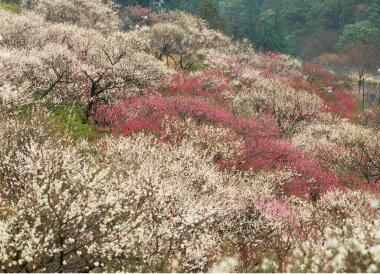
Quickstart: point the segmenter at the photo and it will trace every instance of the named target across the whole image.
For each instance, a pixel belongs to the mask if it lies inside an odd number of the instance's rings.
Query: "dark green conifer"
[[[201,18],[206,20],[208,24],[211,29],[217,29],[222,31],[223,32],[227,31],[226,30],[226,23],[224,19],[220,15],[217,8],[208,0],[203,0],[202,4],[199,7],[197,12],[197,16]]]
[[[259,32],[257,28],[257,26],[255,18],[254,19],[252,12],[248,20],[248,24],[246,30],[246,37],[253,43],[255,47],[258,42],[260,33]]]
[[[271,49],[280,52],[286,52],[287,48],[287,42],[286,42],[284,33],[280,24],[281,24],[279,16],[279,14],[277,6],[276,6],[272,34],[272,43],[270,46]]]
[[[237,0],[235,7],[235,8],[232,14],[232,18],[229,27],[229,34],[234,37],[233,38],[234,40],[238,40],[243,38],[245,37],[245,33],[246,21],[244,16],[244,12],[242,12],[241,1],[242,0]]]

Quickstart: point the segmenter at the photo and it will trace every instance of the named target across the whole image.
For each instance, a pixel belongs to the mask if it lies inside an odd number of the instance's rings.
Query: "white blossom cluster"
[[[16,15],[0,9],[0,23],[1,33],[4,38],[1,44],[17,52],[18,59],[14,58],[8,61],[1,72],[0,81],[10,80],[20,93],[19,104],[25,104],[38,98],[62,101],[75,99],[83,103],[93,100],[115,100],[131,92],[138,92],[150,86],[154,86],[155,82],[171,71],[162,63],[143,51],[148,43],[137,32],[121,33],[116,31],[108,37],[95,29],[89,29],[83,26],[74,25],[67,22],[57,23],[46,21],[38,14],[32,11]],[[50,1],[40,1],[39,5],[43,3]]]
[[[27,122],[5,116],[1,121],[0,171],[3,184],[0,195],[1,266],[8,271],[35,270],[52,272],[58,270],[79,272],[98,267],[110,271],[130,271],[159,270],[159,265],[154,265],[167,255],[174,260],[179,252],[182,256],[181,267],[190,271],[200,270],[207,271],[209,265],[223,256],[219,247],[227,240],[237,246],[236,232],[240,233],[245,241],[252,243],[251,250],[256,253],[255,258],[260,260],[263,251],[254,247],[263,243],[262,237],[268,234],[267,243],[278,241],[285,243],[291,240],[274,237],[281,231],[290,229],[294,221],[304,222],[312,218],[311,214],[295,214],[296,210],[288,207],[289,216],[278,214],[260,201],[272,201],[277,195],[276,186],[281,177],[284,182],[292,177],[291,173],[281,172],[274,174],[231,174],[218,171],[212,161],[216,152],[233,153],[231,144],[219,141],[228,131],[208,126],[196,127],[195,122],[185,121],[187,128],[179,121],[166,121],[172,126],[167,131],[182,132],[183,137],[176,145],[166,144],[152,135],[134,134],[129,137],[106,137],[93,144],[85,140],[75,142],[69,138],[62,138],[51,125],[46,124],[44,111],[40,110]],[[200,149],[200,144],[205,141],[201,133],[208,135],[210,147],[206,150]],[[212,271],[229,269],[230,262],[228,261]],[[235,146],[240,146],[237,139]]]
[[[315,202],[284,194],[283,187],[302,175],[288,166],[257,172],[250,170],[222,170],[215,159],[233,159],[241,154],[246,140],[228,127],[197,122],[193,119],[166,117],[162,123],[162,134],[143,131],[125,136],[100,133],[95,142],[83,138],[73,139],[49,118],[51,113],[44,108],[29,105],[39,99],[52,103],[76,100],[81,105],[101,102],[115,102],[132,94],[144,96],[152,91],[157,83],[175,71],[161,61],[170,55],[178,68],[190,68],[197,61],[227,77],[237,91],[228,92],[225,108],[235,114],[259,120],[269,114],[290,140],[283,142],[303,149],[309,158],[318,160],[337,175],[351,171],[375,183],[380,156],[378,132],[326,114],[322,100],[314,94],[289,87],[283,79],[294,71],[300,64],[283,55],[269,56],[255,54],[252,47],[246,40],[235,43],[218,31],[208,29],[204,21],[178,11],[160,12],[156,14],[161,23],[126,33],[119,32],[116,26],[118,19],[113,1],[89,0],[31,0],[22,14],[13,14],[0,9],[0,101],[11,99],[25,108],[0,113],[0,272],[207,272],[269,272],[379,271],[380,258],[379,200],[377,194],[368,190],[336,189],[321,194]],[[268,78],[268,71],[281,77]],[[203,86],[217,85],[211,80]],[[213,106],[218,102],[204,99]],[[204,72],[194,72],[194,79]]]
[[[8,100],[16,97],[17,96],[17,92],[14,85],[13,87],[9,82],[5,81],[2,83],[0,83],[0,101],[8,101]],[[4,67],[3,62],[6,62],[11,56],[10,52],[7,52],[7,51],[0,48],[0,76],[2,73],[2,68]],[[0,34],[0,43],[3,39],[1,35]]]
[[[376,272],[380,262],[380,226],[378,210],[379,201],[376,195],[367,192],[355,191],[330,191],[324,195],[315,207],[311,207],[299,208],[304,216],[310,214],[319,222],[314,224],[312,234],[306,239],[302,240],[300,239],[296,240],[294,247],[290,250],[284,261],[275,256],[265,258],[262,262],[261,270],[275,272],[279,271],[291,273],[300,272],[310,272],[314,273],[327,272],[349,272],[353,273],[368,272]]]
[[[174,62],[174,67],[189,69],[198,61],[205,62],[205,66],[211,68],[209,61],[215,56],[228,55],[237,55],[239,61],[248,60],[255,54],[251,44],[246,38],[244,41],[233,43],[231,38],[219,32],[208,28],[205,21],[190,15],[184,12],[176,11],[160,11],[155,15],[161,22],[156,24],[152,27],[143,27],[140,31],[145,38],[149,40],[149,44],[146,51],[152,53],[160,60],[167,57],[167,62]]]
[[[121,22],[117,14],[117,9],[119,6],[112,0],[106,2],[99,0],[68,0],[64,1],[56,0],[34,0],[30,1],[21,1],[21,6],[32,10],[42,15],[45,19],[56,23],[69,22],[82,27],[91,28],[99,30],[105,33],[117,30],[118,26]]]
[[[309,153],[314,157],[319,158],[324,165],[338,174],[344,172],[348,169],[355,173],[356,175],[369,183],[377,183],[379,179],[378,173],[379,169],[378,164],[380,157],[379,152],[380,140],[379,132],[371,128],[353,124],[346,119],[331,119],[330,121],[318,122],[306,126],[304,130],[295,135],[293,139],[295,145],[300,147]]]
[[[101,262],[123,271],[128,269],[119,264],[119,260],[127,265],[129,258],[137,255],[141,260],[139,267],[144,267],[143,262],[149,262],[168,247],[186,252],[188,261],[198,260],[197,267],[205,267],[206,261],[200,260],[218,241],[214,233],[198,233],[210,229],[216,212],[214,208],[218,203],[193,190],[197,186],[197,182],[208,182],[213,185],[222,180],[208,164],[199,159],[191,146],[171,153],[169,148],[157,149],[151,139],[139,134],[131,138],[113,139],[106,139],[97,147],[84,141],[75,145],[50,136],[51,132],[44,132],[38,120],[34,119],[28,124],[15,124],[16,121],[2,121],[1,141],[1,173],[6,183],[1,190],[0,202],[1,212],[1,265],[9,271],[47,267],[46,271],[53,272],[62,269],[80,272],[95,267],[94,262]],[[186,180],[189,188],[178,192],[182,185]],[[195,236],[190,238],[184,236],[190,232]],[[189,157],[194,165],[189,164]],[[14,140],[8,144],[6,140]]]
[[[281,129],[290,134],[297,132],[302,131],[305,126],[317,118],[323,113],[324,105],[321,99],[315,94],[311,94],[306,91],[296,91],[277,80],[264,78],[258,74],[254,73],[250,75],[250,85],[243,88],[234,98],[234,108],[245,114],[251,116],[257,113],[264,114],[271,113],[277,120]]]
[[[318,243],[311,243],[308,241],[304,242],[292,252],[291,261],[287,266],[287,272],[298,272],[302,271],[321,272],[362,272],[373,273],[378,271],[378,267],[380,263],[380,223],[378,219],[373,222],[364,221],[360,229],[353,227],[353,221],[347,217],[345,226],[343,228],[326,226],[324,233],[324,240],[322,244]]]

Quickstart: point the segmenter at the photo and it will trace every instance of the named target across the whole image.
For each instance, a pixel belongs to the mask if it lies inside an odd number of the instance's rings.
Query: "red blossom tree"
[[[120,13],[121,13],[124,25],[125,30],[130,30],[138,28],[146,25],[150,26],[154,24],[155,23],[161,21],[157,18],[154,18],[151,12],[151,8],[145,8],[137,4],[135,5],[137,6],[128,6],[122,9]]]

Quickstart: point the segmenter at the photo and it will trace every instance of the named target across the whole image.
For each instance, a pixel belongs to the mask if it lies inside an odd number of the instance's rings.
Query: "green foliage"
[[[314,1],[306,0],[283,0],[279,6],[282,24],[286,31],[290,32],[300,30],[307,22],[307,16],[309,12],[313,6]]]
[[[340,27],[340,16],[342,8],[342,1],[340,0],[334,0],[327,2],[325,1],[322,6],[323,12],[319,17],[319,25],[320,23],[321,28],[328,29],[339,29]]]
[[[380,28],[380,0],[373,0],[371,6],[370,4],[369,9],[370,15],[369,13],[368,19],[373,23],[376,28]]]
[[[200,71],[208,68],[210,66],[204,63],[206,62],[203,60],[197,60],[197,62],[196,60],[188,70],[190,72],[196,71]]]
[[[377,86],[378,83],[375,81],[366,80],[365,83],[365,85],[368,85]]]
[[[74,139],[85,138],[92,141],[101,136],[99,133],[95,132],[91,126],[87,124],[82,124],[82,119],[84,115],[85,106],[75,107],[75,101],[73,101],[63,105],[58,105],[48,102],[40,105],[30,104],[19,106],[13,106],[10,111],[15,115],[19,116],[26,121],[36,118],[36,112],[39,119],[42,119],[44,123],[46,123],[47,127],[51,128],[63,135],[68,135]],[[49,116],[43,113],[49,113]]]
[[[278,8],[276,6],[274,16],[273,23],[271,24],[265,22],[264,24],[263,33],[261,37],[261,44],[264,48],[271,49],[269,50],[280,52],[287,53],[288,49],[288,44],[285,38],[285,36],[281,26],[281,24],[279,16]],[[294,51],[294,46],[292,49],[293,53]]]
[[[362,42],[368,38],[372,36],[377,36],[379,32],[379,29],[375,28],[373,24],[368,20],[358,22],[354,24],[350,24],[345,26],[342,34],[340,37],[337,45],[339,49],[343,47],[345,43],[349,42],[353,43]]]
[[[52,107],[51,111],[51,119],[57,127],[68,132],[71,136],[75,139],[82,137],[90,139],[95,139],[95,134],[91,126],[87,124],[82,124],[82,119],[84,115],[85,106],[75,107],[75,101],[71,104],[67,104],[62,106],[56,107]]]
[[[245,33],[246,21],[244,17],[244,13],[242,9],[241,0],[237,0],[235,8],[232,14],[232,19],[229,26],[229,33],[233,38],[235,40],[239,40],[245,37]]]
[[[17,4],[2,2],[0,2],[0,8],[2,8],[2,9],[10,11],[14,13],[21,13],[21,9],[20,8]]]
[[[255,48],[261,47],[296,55],[299,51],[305,53],[314,47],[318,48],[316,56],[326,52],[337,53],[337,45],[339,50],[346,40],[353,42],[361,38],[362,33],[366,36],[378,35],[380,27],[380,0],[232,0],[228,1],[218,0],[189,0],[183,1],[165,0],[162,7],[166,9],[177,9],[192,12],[198,10],[197,15],[207,20],[211,28],[224,30],[236,40],[247,38],[254,44]],[[331,42],[326,44],[326,40],[321,42],[322,46],[316,43],[315,37],[324,32],[334,33],[336,38],[340,35],[339,45],[336,44],[338,39],[325,38]],[[116,0],[123,3],[144,5],[149,6],[149,0]],[[291,36],[290,40],[283,38]],[[222,2],[228,4],[222,6]],[[365,28],[366,32],[361,31]]]
[[[272,47],[274,50],[279,51],[285,52],[287,48],[287,44],[285,40],[285,36],[282,29],[281,24],[279,17],[278,7],[276,6],[274,19],[273,30],[274,41],[272,42],[274,43]]]
[[[224,32],[226,31],[226,24],[225,19],[224,19],[220,16],[218,11],[216,7],[208,0],[203,0],[203,1],[197,12],[197,16],[207,21],[210,28],[213,29],[218,29]]]
[[[260,20],[259,20],[261,24],[270,24],[274,21],[273,20],[275,13],[273,10],[269,9],[270,10],[263,11],[260,15]]]
[[[289,38],[287,39],[288,43],[287,53],[292,56],[297,56],[298,54],[298,41],[297,37],[293,38]]]
[[[246,36],[254,45],[256,48],[260,43],[260,33],[257,27],[256,21],[253,14],[251,14],[251,16],[248,21],[248,24],[246,30]]]

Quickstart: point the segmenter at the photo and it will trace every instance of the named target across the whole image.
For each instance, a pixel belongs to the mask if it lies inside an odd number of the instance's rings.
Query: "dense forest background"
[[[304,55],[310,60],[325,53],[337,53],[343,51],[344,44],[348,42],[356,43],[360,41],[369,42],[374,45],[378,42],[380,23],[380,0],[232,0],[228,1],[218,0],[165,0],[159,5],[160,0],[156,0],[155,8],[177,9],[184,10],[199,15],[207,20],[216,28],[220,28],[235,39],[246,37],[258,48],[267,49],[289,53],[294,56],[300,56]],[[146,7],[150,6],[150,0],[118,0],[123,6],[139,4]],[[215,20],[226,20],[226,28],[222,22],[215,24]]]

